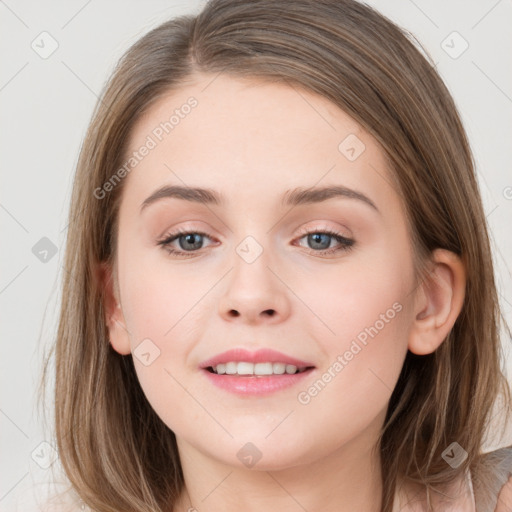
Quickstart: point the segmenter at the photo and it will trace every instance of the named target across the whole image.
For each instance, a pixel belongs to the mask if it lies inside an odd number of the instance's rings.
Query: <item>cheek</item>
[[[180,286],[168,286],[163,278],[152,270],[144,272],[143,283],[140,278],[133,279],[127,290],[127,299],[126,316],[129,327],[134,365],[140,385],[149,403],[160,418],[174,431],[178,418],[186,418],[186,422],[195,422],[197,415],[190,403],[194,388],[187,381],[187,373],[190,369],[186,366],[187,356],[192,345],[191,340],[194,335],[194,327],[199,321],[196,317],[197,313],[193,307],[198,299],[197,294],[184,287],[185,292],[180,292]]]
[[[178,266],[170,267],[162,257],[159,265],[144,263],[142,255],[138,255],[136,250],[126,251],[122,263],[125,277],[121,285],[121,293],[125,322],[130,336],[133,359],[138,379],[146,397],[155,411],[168,426],[173,427],[177,418],[187,418],[187,422],[194,421],[194,409],[190,407],[191,394],[193,386],[187,383],[186,376],[190,369],[187,365],[187,357],[194,344],[195,332],[206,320],[200,317],[206,306],[213,307],[207,296],[212,285],[209,278],[188,279]]]
[[[160,345],[172,337],[176,338],[175,333],[194,316],[194,307],[200,300],[206,296],[211,286],[211,280],[207,276],[187,278],[182,268],[166,261],[165,256],[161,256],[155,261],[134,250],[124,257],[124,264],[125,278],[121,285],[121,292],[124,318],[132,339],[132,349],[141,339],[150,338]]]
[[[163,339],[184,314],[186,305],[190,302],[188,294],[181,291],[179,284],[175,279],[171,285],[165,283],[164,279],[149,270],[130,280],[125,289],[125,296],[123,300],[123,311],[127,325],[132,337],[132,343],[136,343],[141,337],[148,337],[157,340]]]
[[[316,300],[313,306],[325,325],[316,319],[316,340],[325,355],[325,363],[315,377],[304,383],[297,395],[298,410],[297,418],[303,417],[304,421],[323,426],[323,436],[318,449],[328,452],[333,443],[341,443],[363,431],[378,417],[383,421],[388,403],[399,376],[407,350],[407,326],[410,321],[405,303],[409,292],[406,281],[400,278],[400,269],[387,266],[387,274],[382,274],[382,268],[355,270],[343,274],[343,278],[338,281],[326,278],[320,287],[331,300],[322,302],[320,295],[314,293],[308,296]]]
[[[392,337],[391,335],[401,331],[397,327],[405,316],[400,313],[404,310],[410,289],[410,272],[398,258],[394,262],[392,257],[383,257],[375,257],[370,261],[356,260],[340,265],[339,269],[325,269],[321,272],[316,272],[312,286],[310,280],[297,281],[294,290],[299,296],[307,298],[307,305],[317,319],[318,332],[323,324],[323,339],[331,346],[343,348],[345,343],[359,336],[363,343],[369,328],[374,337],[377,333],[371,327],[375,327],[382,339]]]
[[[325,378],[333,392],[348,392],[347,400],[354,399],[353,407],[357,410],[363,402],[368,407],[373,401],[376,407],[381,406],[388,398],[397,381],[406,354],[409,328],[411,320],[408,305],[413,267],[406,265],[403,260],[382,254],[379,258],[373,258],[372,263],[341,267],[338,277],[331,272],[316,276],[314,290],[299,289],[298,295],[308,297],[308,305],[315,314],[314,322],[309,325],[316,334],[316,341],[325,356],[325,371],[330,372]]]

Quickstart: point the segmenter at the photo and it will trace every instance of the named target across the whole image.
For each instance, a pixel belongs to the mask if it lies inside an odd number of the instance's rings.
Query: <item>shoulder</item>
[[[426,490],[423,486],[408,484],[396,492],[393,512],[423,512],[429,509],[428,502],[435,505],[434,509],[446,512],[512,512],[512,446],[482,454],[472,466],[471,471],[462,475],[455,481],[440,489],[432,490],[430,501],[426,495]]]
[[[512,509],[512,446],[508,446],[482,455],[472,471],[472,478],[474,490],[476,507],[478,511],[487,512],[510,512]]]
[[[395,496],[395,501],[392,512],[425,512],[432,510],[443,512],[484,512],[475,507],[475,503],[473,489],[471,482],[471,476],[469,472],[465,472],[449,483],[439,484],[434,487],[430,487],[428,491],[426,486],[418,483],[404,482]]]
[[[502,487],[500,492],[498,496],[495,512],[508,512],[512,511],[512,477],[510,477],[506,484]]]

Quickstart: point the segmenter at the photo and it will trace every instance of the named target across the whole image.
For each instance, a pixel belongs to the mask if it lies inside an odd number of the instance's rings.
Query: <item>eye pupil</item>
[[[201,239],[202,235],[197,234],[194,234],[190,233],[192,234],[181,235],[183,236],[179,237],[180,242],[179,244],[181,248],[185,250],[196,249],[200,248],[201,244]],[[194,247],[186,247],[181,243],[183,238],[184,239],[186,240],[186,243],[190,243]],[[194,240],[197,236],[200,241],[194,244]]]
[[[320,247],[316,247],[314,248],[321,249],[326,249],[329,247],[330,243],[330,235],[322,233],[316,233],[308,235],[310,240],[309,241],[314,244],[321,244],[321,238],[324,237],[324,242],[326,241],[327,243]]]

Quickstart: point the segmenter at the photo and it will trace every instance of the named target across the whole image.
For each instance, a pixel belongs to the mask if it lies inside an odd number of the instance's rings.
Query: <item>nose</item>
[[[266,256],[266,251],[264,251],[255,261],[249,262],[236,254],[233,260],[234,267],[227,277],[227,284],[219,302],[219,313],[225,321],[256,325],[263,323],[281,323],[289,317],[291,308],[289,287],[276,269],[271,267]]]

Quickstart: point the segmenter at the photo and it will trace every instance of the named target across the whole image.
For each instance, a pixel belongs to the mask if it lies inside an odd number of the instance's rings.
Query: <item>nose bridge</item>
[[[271,250],[268,246],[267,240],[262,240],[262,235],[247,235],[242,240],[235,248],[235,254],[233,258],[234,269],[231,278],[230,286],[234,288],[238,297],[251,297],[262,300],[273,286],[269,281],[272,274],[269,268],[271,264],[270,252]],[[273,289],[274,293],[278,291]]]
[[[276,275],[273,263],[272,250],[267,247],[270,238],[260,233],[258,235],[246,235],[239,244],[235,246],[235,253],[233,257],[233,269],[229,276],[226,290],[219,304],[219,313],[227,319],[239,318],[252,322],[265,318],[283,318],[288,315],[289,307],[284,285]]]

